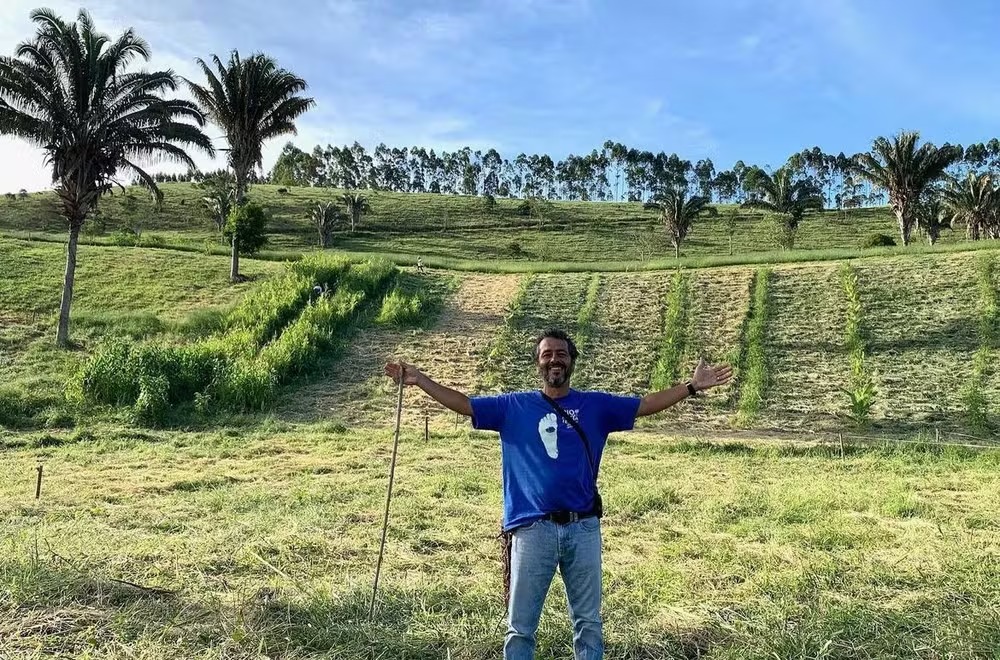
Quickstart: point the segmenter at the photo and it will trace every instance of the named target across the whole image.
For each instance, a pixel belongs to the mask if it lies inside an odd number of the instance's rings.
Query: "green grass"
[[[866,426],[877,397],[875,378],[866,364],[867,332],[865,327],[864,308],[860,295],[857,271],[849,264],[844,264],[841,274],[842,284],[846,298],[846,319],[844,337],[850,365],[850,384],[844,391],[849,400],[849,417],[860,427]]]
[[[378,543],[391,437],[386,432],[321,426],[292,428],[263,424],[255,430],[141,433],[108,427],[23,439],[37,446],[0,452],[0,623],[0,657],[188,658],[279,657],[486,658],[500,653],[502,614],[496,524],[500,508],[497,443],[492,434],[435,431],[429,444],[411,428],[404,432],[375,621],[365,621]],[[695,442],[632,433],[612,440],[604,466],[604,616],[608,658],[699,657],[710,659],[928,657],[991,658],[1000,644],[1000,624],[994,595],[1000,592],[997,453],[935,447],[848,447],[843,459],[828,447]],[[539,657],[570,657],[571,636],[563,591],[557,579],[541,616]],[[45,465],[42,499],[34,500],[34,468]]]
[[[1000,288],[997,284],[996,261],[985,255],[976,261],[977,285],[979,295],[978,308],[979,318],[978,329],[979,347],[974,356],[971,379],[963,392],[970,426],[980,432],[988,431],[992,424],[988,408],[989,404],[984,394],[984,386],[990,374],[995,368],[996,352],[1000,347]]]
[[[538,263],[561,264],[560,269],[601,270],[593,265],[607,262],[610,253],[620,262],[636,264],[657,263],[656,270],[673,264],[671,243],[651,211],[644,211],[640,203],[554,202],[543,222],[516,214],[520,200],[499,200],[496,212],[488,212],[478,197],[367,191],[372,210],[354,234],[344,228],[334,234],[334,249],[371,256],[395,255],[411,264],[421,255],[427,264],[461,269],[460,264],[479,264],[470,269],[539,270]],[[887,208],[859,209],[846,212],[831,211],[806,216],[799,229],[794,252],[778,252],[772,216],[721,204],[719,216],[698,219],[684,244],[682,265],[741,263],[750,255],[770,261],[811,259],[834,251],[858,257],[864,238],[873,233],[895,234],[895,221]],[[127,216],[129,225],[143,228],[143,241],[223,253],[225,249],[200,205],[200,191],[190,184],[163,184],[164,207],[158,214],[142,191],[128,189],[136,200],[134,212],[126,214],[122,193],[102,200],[102,211],[108,219],[102,232],[96,224],[88,231],[88,239],[108,242]],[[318,201],[336,201],[342,190],[291,187],[289,194],[277,194],[278,186],[254,186],[249,195],[272,213],[268,249],[274,253],[296,253],[315,248],[318,240],[307,214]],[[57,215],[54,194],[44,193],[21,200],[0,200],[0,232],[26,232],[62,239],[65,225]],[[965,244],[959,232],[948,232],[942,238],[941,250]],[[728,224],[736,217],[735,256],[730,256]],[[890,251],[923,252],[928,247],[916,245]]]
[[[278,263],[247,260],[244,271],[251,281],[234,285],[228,281],[228,265],[225,258],[169,251],[83,246],[80,250],[70,328],[77,350],[67,351],[55,349],[55,328],[65,264],[64,250],[57,244],[0,239],[0,355],[0,408],[9,407],[18,411],[0,425],[38,427],[71,425],[78,412],[64,400],[64,387],[98,343],[110,337],[175,341],[207,334],[237,300],[268,275],[282,268]]]
[[[769,269],[762,268],[757,271],[754,281],[752,299],[744,340],[745,347],[742,352],[744,359],[740,369],[741,382],[737,415],[737,423],[746,426],[752,424],[758,417],[768,395],[769,369],[767,354],[767,336],[771,304],[769,290],[772,273]]]
[[[688,330],[688,309],[690,305],[688,276],[678,270],[673,279],[671,290],[666,302],[658,355],[650,381],[651,388],[655,390],[665,389],[677,383],[681,375],[681,362],[684,355]]]

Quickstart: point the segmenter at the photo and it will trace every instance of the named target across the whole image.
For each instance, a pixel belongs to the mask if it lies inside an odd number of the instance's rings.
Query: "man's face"
[[[569,382],[574,366],[570,356],[568,344],[565,340],[546,337],[539,344],[537,368],[540,376],[549,386],[559,388]]]

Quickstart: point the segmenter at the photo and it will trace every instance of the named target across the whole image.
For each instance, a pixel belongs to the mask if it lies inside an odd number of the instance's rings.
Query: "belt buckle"
[[[579,514],[576,512],[571,512],[573,511],[569,512],[569,518],[568,522],[570,523],[574,523],[578,521],[579,519]]]

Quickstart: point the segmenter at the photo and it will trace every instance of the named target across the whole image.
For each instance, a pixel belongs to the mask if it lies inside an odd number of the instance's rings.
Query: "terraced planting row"
[[[848,268],[842,264],[782,265],[761,269],[741,267],[675,272],[509,276],[465,275],[437,325],[424,331],[377,329],[360,337],[328,374],[332,388],[317,384],[296,394],[298,402],[288,408],[310,417],[332,415],[353,422],[391,421],[395,393],[380,373],[385,359],[408,359],[447,385],[474,393],[538,388],[538,379],[531,362],[532,339],[546,327],[562,327],[578,338],[582,354],[573,385],[624,393],[644,393],[652,389],[667,330],[674,354],[669,381],[686,379],[701,356],[711,362],[729,361],[746,368],[753,352],[756,372],[739,373],[734,385],[687,402],[642,425],[709,430],[739,426],[785,432],[834,432],[866,421],[853,417],[849,392],[865,377],[874,385],[873,429],[909,432],[935,425],[947,431],[970,429],[969,388],[977,351],[982,365],[975,374],[982,429],[997,419],[1000,394],[1000,371],[989,364],[998,347],[983,348],[981,310],[985,288],[971,254],[918,259],[887,259]],[[414,389],[405,395],[409,423],[419,426],[426,410],[434,421],[452,423],[455,417]],[[760,304],[766,306],[759,346],[751,350],[751,297],[762,272],[768,273]],[[863,374],[853,376],[848,323],[854,313],[863,341]],[[759,377],[763,385],[751,416],[742,414],[741,402],[748,384]],[[853,293],[844,287],[847,272],[856,278]],[[997,270],[992,269],[993,293],[997,291]],[[671,305],[684,307],[672,317]],[[849,299],[856,308],[849,314]]]
[[[963,426],[965,411],[962,392],[972,375],[971,368],[979,344],[976,329],[978,298],[973,258],[966,255],[949,255],[932,259],[924,258],[896,259],[857,265],[862,300],[870,312],[868,316],[870,361],[878,390],[873,416],[876,426],[897,430],[926,428],[930,424],[953,429]]]

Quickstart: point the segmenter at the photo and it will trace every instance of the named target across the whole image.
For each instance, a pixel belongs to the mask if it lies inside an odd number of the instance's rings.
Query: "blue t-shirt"
[[[503,528],[507,530],[534,522],[546,514],[557,511],[588,511],[593,503],[594,475],[588,465],[587,451],[579,435],[537,391],[487,396],[471,397],[473,427],[477,429],[499,431],[501,440],[502,474],[504,507]],[[639,397],[614,395],[604,392],[571,390],[568,395],[555,401],[578,422],[587,436],[598,469],[608,433],[633,429],[640,401]]]

